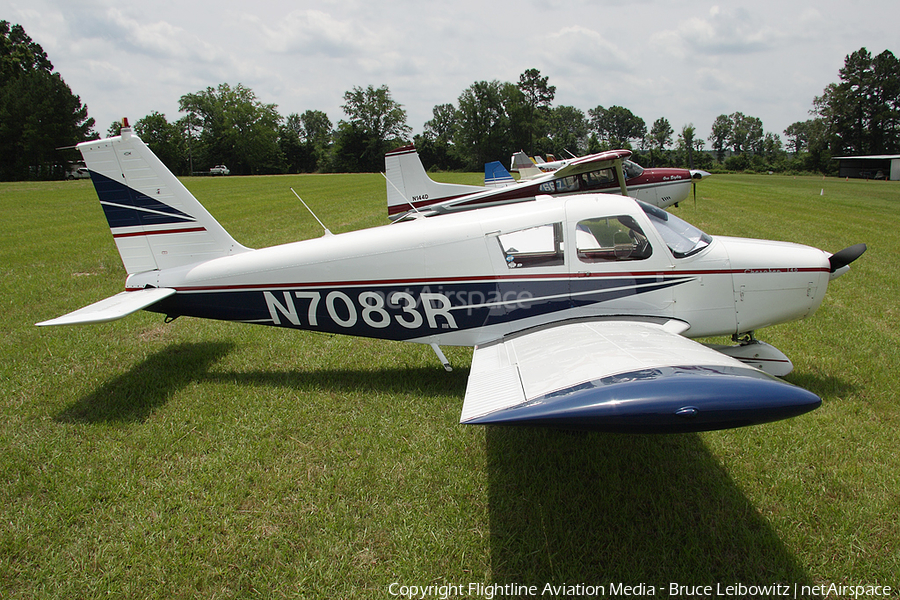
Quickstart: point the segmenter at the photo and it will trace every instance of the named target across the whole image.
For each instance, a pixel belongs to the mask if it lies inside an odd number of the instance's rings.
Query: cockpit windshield
[[[673,215],[659,208],[639,201],[640,206],[650,219],[672,252],[674,258],[684,258],[696,254],[705,248],[712,242],[712,238],[701,230]]]
[[[634,162],[626,159],[623,163],[623,171],[626,178],[627,179],[638,177],[642,174],[644,170],[641,166]]]

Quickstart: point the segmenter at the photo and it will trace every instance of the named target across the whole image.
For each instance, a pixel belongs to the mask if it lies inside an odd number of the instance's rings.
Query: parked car
[[[66,180],[83,179],[90,178],[90,174],[89,170],[85,167],[80,167],[69,171],[66,176]]]
[[[210,169],[210,175],[228,175],[231,171],[224,165],[216,165]]]

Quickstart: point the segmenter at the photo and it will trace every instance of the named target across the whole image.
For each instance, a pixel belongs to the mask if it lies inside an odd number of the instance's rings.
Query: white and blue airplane
[[[110,322],[142,309],[173,318],[187,316],[430,344],[447,369],[441,345],[475,346],[460,421],[464,423],[549,426],[623,432],[687,432],[744,426],[800,415],[821,405],[818,396],[775,377],[789,372],[792,364],[781,352],[755,339],[753,332],[764,327],[810,316],[821,303],[829,283],[866,249],[862,244],[834,254],[796,244],[711,236],[659,208],[620,195],[585,194],[426,216],[413,214],[388,225],[253,250],[237,243],[126,125],[119,136],[79,144],[126,271],[125,291],[38,326]],[[690,338],[731,334],[740,344],[710,348]]]

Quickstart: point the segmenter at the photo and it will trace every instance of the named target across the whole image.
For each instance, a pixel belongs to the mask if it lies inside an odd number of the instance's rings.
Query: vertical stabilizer
[[[414,146],[410,145],[393,150],[385,155],[385,172],[387,192],[388,215],[393,217],[411,210],[461,196],[484,191],[485,187],[456,184],[437,183],[429,178]]]
[[[535,161],[529,157],[522,150],[512,155],[511,164],[511,171],[518,172],[521,180],[532,179],[545,173],[538,167],[537,168]]]
[[[516,181],[512,176],[502,165],[499,161],[494,161],[485,164],[485,187],[492,188],[501,188],[516,184]]]
[[[131,274],[180,266],[248,250],[236,242],[127,125],[120,136],[82,143],[78,146],[90,174],[127,273]]]

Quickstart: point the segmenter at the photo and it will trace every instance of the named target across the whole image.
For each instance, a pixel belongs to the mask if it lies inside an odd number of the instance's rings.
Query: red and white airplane
[[[126,271],[124,292],[40,325],[72,325],[111,321],[143,309],[173,318],[187,316],[430,344],[448,369],[440,345],[475,346],[460,420],[464,423],[536,425],[627,432],[685,432],[742,426],[795,416],[816,408],[822,402],[816,395],[772,376],[790,371],[790,361],[778,350],[754,339],[753,332],[764,327],[810,316],[821,303],[829,283],[866,249],[860,244],[832,255],[814,248],[786,243],[711,236],[659,208],[624,196],[596,194],[556,197],[426,217],[418,213],[388,225],[254,250],[237,243],[126,125],[119,136],[79,144]],[[732,334],[741,344],[711,348],[689,338]]]
[[[485,175],[486,187],[435,182],[427,174],[413,145],[397,148],[385,155],[385,171],[389,216],[394,219],[410,210],[430,214],[435,211],[446,212],[531,200],[540,195],[561,196],[590,193],[611,193],[627,195],[661,208],[677,204],[687,198],[695,182],[710,174],[706,172],[672,168],[646,169],[628,159],[633,153],[629,150],[612,150],[568,160],[562,167],[515,182],[509,173],[497,162],[486,165]]]

